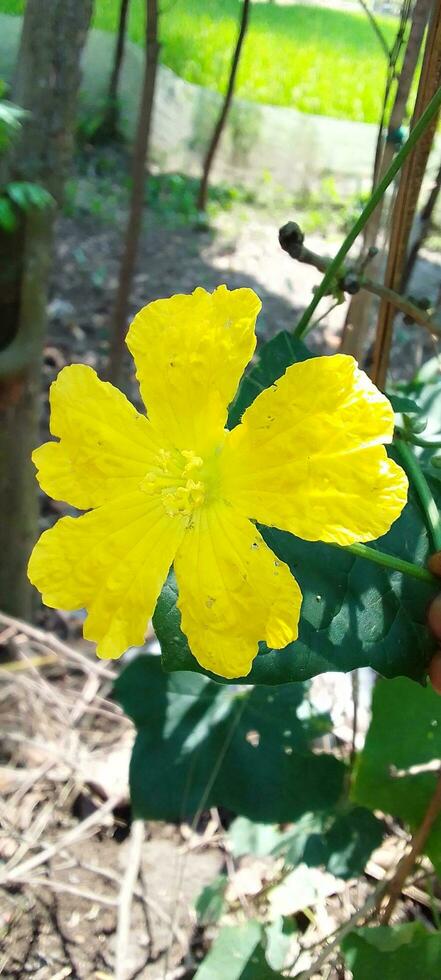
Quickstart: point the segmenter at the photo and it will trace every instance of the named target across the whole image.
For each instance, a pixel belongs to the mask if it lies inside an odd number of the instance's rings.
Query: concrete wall
[[[263,180],[269,180],[288,191],[296,191],[317,186],[324,177],[332,176],[341,191],[355,191],[370,185],[377,126],[300,113],[295,109],[261,105],[240,100],[235,100],[214,168],[214,178],[254,185]],[[204,149],[221,101],[219,94],[184,81],[164,66],[160,66],[153,124],[152,157],[161,169],[199,174]],[[106,93],[115,39],[108,33],[91,30],[85,50],[83,64],[84,73],[80,111],[94,111]],[[130,140],[135,130],[140,85],[143,71],[143,50],[131,42],[127,44],[121,84],[122,130]],[[0,14],[0,76],[8,80],[12,77],[22,19]]]

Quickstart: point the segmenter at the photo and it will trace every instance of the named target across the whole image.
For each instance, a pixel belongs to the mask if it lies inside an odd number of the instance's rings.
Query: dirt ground
[[[298,220],[302,226],[306,214],[290,204],[289,197],[280,204],[275,196],[265,207],[240,202],[224,211],[218,209],[205,226],[189,218],[187,223],[174,219],[173,213],[162,214],[146,208],[138,260],[128,310],[129,319],[150,300],[182,292],[190,292],[199,284],[210,290],[224,282],[230,289],[248,285],[257,292],[263,303],[257,324],[259,342],[265,341],[281,330],[294,328],[321,277],[315,268],[294,262],[279,246],[277,229],[288,220]],[[116,188],[114,205],[103,207],[100,169],[88,161],[88,174],[91,170],[94,176],[84,182],[84,164],[78,183],[77,205],[72,216],[62,216],[58,226],[56,258],[51,286],[49,340],[45,359],[49,377],[71,360],[86,360],[100,370],[104,367],[126,217],[125,198],[120,186],[125,178],[126,159],[118,153],[108,166],[116,166],[112,180]],[[391,362],[391,375],[396,378],[411,376],[424,360],[432,356],[439,347],[421,327],[404,324],[402,316],[397,316]],[[308,336],[308,345],[321,353],[332,353],[338,348],[347,308],[347,301],[328,312],[334,301],[327,296],[317,310],[317,325]],[[438,251],[423,248],[408,289],[412,294],[438,303],[441,285],[441,255]],[[315,252],[331,257],[341,243],[342,235],[330,219],[324,221],[325,230],[306,235],[306,244]],[[81,205],[85,198],[93,200],[89,212]],[[130,376],[133,368],[127,354],[125,364]],[[129,393],[136,398],[137,390],[129,382]],[[102,168],[102,150],[97,160]]]
[[[192,978],[213,934],[198,927],[193,903],[203,887],[223,869],[232,879],[242,869],[234,864],[225,842],[225,816],[214,810],[203,814],[197,826],[148,823],[141,838],[131,817],[128,789],[128,765],[134,737],[133,727],[110,697],[115,667],[96,663],[91,646],[81,641],[81,616],[40,612],[42,632],[0,617],[0,708],[2,735],[0,765],[0,856],[4,865],[0,868],[0,976],[14,980],[30,975],[37,980],[108,980],[112,977],[149,980]],[[278,247],[278,225],[297,215],[242,206],[214,218],[210,228],[172,223],[146,211],[142,243],[130,304],[130,314],[150,300],[203,285],[210,290],[223,281],[230,287],[252,286],[264,302],[257,329],[262,342],[282,329],[292,329],[320,274],[295,263]],[[47,438],[46,388],[64,364],[83,360],[102,371],[105,363],[110,312],[115,292],[125,210],[117,204],[111,220],[80,212],[60,217],[49,308],[50,330],[44,356],[44,396],[42,404],[42,439]],[[355,909],[384,872],[388,857],[373,861],[369,875],[342,888],[337,883],[315,911],[314,925],[304,922],[295,953],[301,968],[307,969],[324,938]],[[396,371],[408,374],[435,349],[422,330],[400,325],[397,335]],[[336,350],[345,308],[339,307],[321,321],[310,340],[318,351]],[[435,296],[440,284],[439,256],[426,251],[416,272],[419,286]],[[333,232],[308,238],[310,247],[327,255],[335,251],[338,239]],[[139,859],[139,871],[131,897],[129,929],[124,923],[128,868]],[[42,498],[42,528],[51,523],[61,512],[60,506]],[[128,357],[125,384],[134,399],[138,398]],[[246,911],[251,885],[238,884],[236,892]],[[342,741],[350,731],[350,709],[341,718]],[[262,875],[258,887],[264,888],[266,869],[253,873]],[[329,976],[344,976],[338,964]],[[401,841],[393,836],[393,855]],[[405,915],[407,898],[403,900],[400,914]]]
[[[95,661],[91,647],[78,638],[78,623],[58,620],[58,633],[70,633],[70,644],[46,631],[0,615],[1,674],[0,835],[0,975],[10,980],[31,976],[38,980],[179,980],[191,980],[215,935],[213,925],[199,924],[194,904],[200,893],[221,872],[228,875],[226,922],[236,924],[255,914],[266,922],[282,870],[278,858],[233,857],[226,831],[234,815],[214,809],[203,812],[194,825],[132,821],[128,787],[128,765],[134,738],[133,726],[110,696],[117,666]],[[382,847],[371,856],[364,875],[346,882],[319,868],[311,869],[306,916],[297,894],[281,893],[277,901],[294,926],[290,954],[294,976],[311,967],[328,936],[364,904],[398,859],[408,838],[400,828],[392,825]],[[335,730],[337,755],[349,752],[352,707],[346,691],[338,691],[330,676],[317,692],[321,709],[338,700]],[[424,916],[437,899],[410,883],[397,909],[395,921]],[[343,980],[345,972],[335,958],[315,975]],[[367,714],[359,729],[361,738],[367,724]],[[429,861],[424,876],[432,881]]]
[[[0,764],[1,812],[0,929],[3,952],[0,958],[0,975],[13,979],[29,975],[41,980],[69,977],[82,979],[112,977],[116,952],[116,928],[123,876],[133,857],[128,780],[128,766],[134,735],[132,726],[109,696],[114,673],[80,652],[76,652],[38,631],[27,635],[20,625],[0,622],[1,649],[15,656],[11,666],[2,669],[1,717],[2,721],[2,746]],[[124,948],[125,976],[157,980],[190,956],[192,964],[203,948],[195,927],[194,902],[204,885],[213,880],[223,863],[219,840],[220,818],[206,814],[196,828],[149,822],[139,844],[140,873],[131,908],[130,929]]]

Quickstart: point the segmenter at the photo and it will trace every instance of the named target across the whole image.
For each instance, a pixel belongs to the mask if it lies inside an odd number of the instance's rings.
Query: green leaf
[[[11,232],[16,228],[17,220],[14,210],[7,198],[3,196],[0,196],[0,227],[6,231]]]
[[[250,854],[261,856],[269,855],[285,836],[278,826],[266,823],[258,823],[240,815],[233,822],[228,831],[228,837],[232,853],[235,857],[239,857]]]
[[[262,941],[262,929],[257,921],[251,920],[244,925],[224,927],[220,932],[207,956],[195,974],[194,980],[220,980],[224,978],[230,980],[281,980],[281,975],[273,971],[266,961]]]
[[[421,408],[415,400],[403,395],[386,392],[387,396],[391,404],[395,414],[404,415],[421,415]]]
[[[302,862],[311,867],[322,866],[333,875],[345,879],[361,874],[373,850],[379,846],[383,838],[385,828],[383,823],[362,807],[349,808],[345,813],[324,817],[314,815],[308,828],[306,818],[297,825],[293,832],[287,832],[285,839],[275,848],[274,853],[284,854],[286,863],[295,864]]]
[[[270,924],[264,926],[264,944],[266,960],[270,967],[275,970],[280,970],[284,967],[292,942],[292,937],[297,931],[297,924],[290,916],[277,916]]]
[[[223,913],[225,906],[225,893],[228,882],[228,875],[220,874],[211,883],[203,888],[196,901],[195,906],[199,924],[203,926],[213,925],[217,923]]]
[[[21,181],[19,182],[10,182],[6,187],[6,192],[11,200],[22,210],[27,211],[33,208],[43,209],[49,206],[53,203],[53,199],[49,192],[39,185],[34,183]]]
[[[368,665],[387,678],[404,674],[417,681],[424,680],[427,665],[435,648],[435,642],[425,623],[425,611],[436,590],[435,586],[414,580],[351,555],[343,550],[318,542],[307,542],[276,529],[260,528],[266,541],[280,559],[287,562],[300,585],[304,597],[301,613],[298,640],[281,651],[268,650],[264,643],[248,677],[239,679],[244,683],[273,685],[304,680],[327,671],[348,671]],[[272,384],[294,360],[304,360],[311,354],[287,333],[280,333],[261,349],[259,361],[244,379],[230,413],[230,423],[235,424],[259,391]],[[180,629],[180,615],[176,605],[177,592],[175,580],[171,576],[160,595],[154,618],[154,625],[161,647],[165,671],[188,670],[205,673],[190,652],[186,639]],[[411,492],[406,508],[387,534],[371,546],[424,566],[429,554],[429,541],[418,501]]]
[[[282,832],[275,826],[254,823],[243,817],[238,817],[229,828],[229,836],[233,854],[238,857],[248,853],[260,855],[274,854],[283,856],[286,863],[295,867],[302,862],[312,868],[322,866],[336,877],[347,878],[361,874],[373,850],[379,846],[384,836],[384,824],[367,809],[349,806],[343,813],[305,813],[292,828]]]
[[[127,666],[115,683],[114,695],[134,721],[138,730],[130,767],[131,796],[135,814],[146,819],[179,820],[196,813],[200,807],[221,806],[259,821],[286,822],[296,819],[307,810],[327,810],[338,803],[344,792],[345,766],[333,757],[311,752],[310,746],[318,731],[326,728],[323,717],[298,718],[304,691],[301,685],[285,685],[275,690],[261,687],[238,691],[186,672],[167,675],[162,671],[160,657],[143,654]]]
[[[22,121],[28,114],[26,111],[5,100],[0,100],[0,152],[3,152],[9,148],[13,141],[20,131]],[[3,94],[0,89],[0,96]]]
[[[428,764],[437,769],[441,755],[441,698],[430,688],[417,687],[404,678],[399,678],[388,684],[380,681],[375,688],[372,709],[372,718],[365,745],[358,762],[356,778],[351,794],[354,801],[372,809],[379,809],[403,820],[414,830],[421,822],[435,789],[436,773],[427,769]],[[441,871],[441,821],[437,820],[430,834],[425,850],[439,871]]]
[[[352,972],[353,980],[371,980],[375,977],[385,980],[433,980],[441,975],[441,933],[429,933],[421,923],[415,922],[397,926],[381,926],[373,928],[364,927],[353,931],[342,941],[341,947],[346,965]]]

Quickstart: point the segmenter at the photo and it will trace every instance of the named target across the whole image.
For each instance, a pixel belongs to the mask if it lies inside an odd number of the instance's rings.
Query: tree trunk
[[[228,84],[222,108],[219,116],[205,157],[197,201],[198,209],[203,212],[206,208],[209,176],[216,152],[226,121],[232,100],[238,67],[242,48],[248,25],[250,6],[250,0],[243,0],[239,32],[232,60]]]
[[[399,186],[393,209],[390,241],[384,285],[400,293],[402,289],[409,239],[424,175],[437,126],[438,114],[432,121],[408,158],[401,173]],[[420,117],[441,83],[441,2],[437,0],[433,10],[428,30],[423,62],[412,123],[412,128]],[[372,376],[378,387],[385,387],[395,312],[395,308],[386,300],[382,299],[380,305],[375,343]]]
[[[415,233],[412,233],[413,240],[409,252],[403,277],[403,284],[406,289],[412,274],[419,252],[426,239],[431,227],[433,214],[441,191],[441,166],[440,166],[426,202],[421,211],[416,223]]]
[[[0,607],[11,614],[26,618],[31,615],[32,591],[26,576],[27,559],[37,535],[38,495],[30,453],[38,443],[38,425],[40,361],[46,330],[47,285],[51,266],[55,205],[60,203],[72,151],[73,129],[80,76],[79,62],[91,14],[92,0],[27,0],[12,100],[29,111],[20,136],[4,168],[8,180],[16,179],[36,182],[47,189],[54,197],[54,208],[18,214],[18,229],[12,235],[0,231],[0,253],[3,258],[3,272],[0,290],[0,510],[2,517],[0,524]]]
[[[129,215],[127,224],[111,331],[108,376],[115,383],[120,376],[125,337],[127,328],[127,312],[129,295],[134,273],[142,222],[146,161],[149,145],[159,49],[158,34],[158,7],[157,0],[147,0],[146,46],[144,75],[133,158],[132,173],[132,186]]]
[[[416,0],[412,18],[411,27],[395,96],[389,120],[387,135],[381,150],[381,132],[379,136],[379,160],[376,166],[376,184],[382,179],[392,161],[395,151],[393,135],[401,126],[404,117],[431,7],[433,0]],[[341,351],[353,355],[357,360],[362,360],[368,335],[372,298],[362,291],[352,297],[347,311],[341,346]],[[363,250],[367,255],[368,249],[376,245],[381,225],[385,201],[384,196],[366,226],[363,238]],[[378,278],[381,257],[371,264],[370,269],[372,278]]]

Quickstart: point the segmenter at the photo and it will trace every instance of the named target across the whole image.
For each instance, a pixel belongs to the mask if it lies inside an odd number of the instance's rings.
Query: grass
[[[364,14],[300,5],[282,6],[264,2],[253,5],[248,36],[245,42],[238,75],[237,96],[261,103],[294,107],[305,113],[315,113],[374,124],[379,118],[385,77],[386,59],[377,37]],[[163,62],[188,81],[224,91],[241,5],[240,0],[163,0],[161,22],[161,57]],[[95,0],[94,26],[110,31],[115,31],[120,0]],[[129,37],[138,44],[143,42],[145,0],[131,0],[129,27]],[[383,17],[378,22],[389,45],[394,37],[396,21]],[[24,0],[0,0],[1,12],[20,13],[24,6]]]
[[[75,175],[67,183],[63,212],[70,217],[92,216],[105,224],[118,223],[121,210],[127,207],[131,181],[127,174],[127,160],[124,151],[112,150],[105,146],[101,148],[89,147],[77,151],[75,159]],[[150,215],[156,217],[162,227],[176,228],[189,225],[206,229],[210,224],[199,213],[196,204],[199,179],[179,173],[158,174],[146,177],[144,202],[149,208]],[[242,187],[221,183],[209,186],[208,201],[208,220],[236,205],[252,204],[257,207],[260,203],[252,192]]]
[[[153,173],[146,178],[144,201],[149,211],[149,221],[156,220],[161,226],[173,229],[189,226],[196,230],[207,230],[218,216],[234,210],[235,221],[241,223],[253,211],[272,215],[272,221],[281,223],[286,213],[293,214],[306,234],[316,233],[345,235],[356,219],[365,203],[365,197],[355,193],[342,198],[331,177],[324,178],[319,188],[308,193],[301,191],[297,194],[287,191],[268,177],[255,188],[221,182],[209,186],[207,215],[202,217],[196,206],[199,179],[182,173]],[[127,150],[122,146],[95,146],[87,144],[78,146],[75,156],[75,172],[67,184],[63,213],[71,217],[91,216],[104,224],[120,224],[123,210],[127,208],[131,180],[128,176]]]

